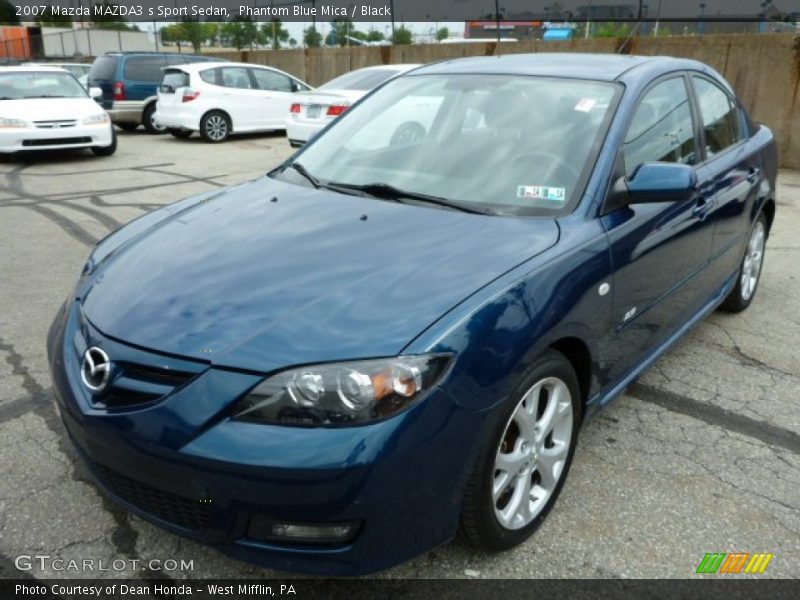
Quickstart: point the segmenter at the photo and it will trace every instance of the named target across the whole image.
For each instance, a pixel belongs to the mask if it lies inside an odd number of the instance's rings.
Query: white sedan
[[[163,126],[175,137],[184,138],[197,131],[206,141],[215,143],[224,141],[233,133],[278,130],[285,129],[285,119],[293,92],[312,89],[306,83],[282,71],[268,67],[243,63],[202,62],[169,67],[164,70],[164,77],[159,90],[154,120],[156,124]]]
[[[306,92],[298,92],[293,96],[289,114],[286,120],[287,138],[293,147],[301,146],[363,96],[376,87],[393,77],[419,66],[415,64],[395,64],[363,68],[342,75],[326,83],[315,90]]]
[[[75,148],[90,148],[98,156],[112,155],[116,149],[116,138],[108,115],[92,97],[98,96],[103,92],[98,88],[93,88],[91,97],[74,76],[61,68],[32,66],[17,66],[13,67],[0,67],[0,153],[12,153],[29,150],[45,150]]]

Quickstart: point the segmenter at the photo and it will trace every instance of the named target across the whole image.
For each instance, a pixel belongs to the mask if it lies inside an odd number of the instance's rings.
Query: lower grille
[[[91,138],[87,136],[82,137],[55,138],[47,139],[23,140],[22,145],[25,147],[35,147],[55,145],[74,145],[91,143]]]
[[[91,462],[90,466],[99,481],[118,497],[146,513],[157,517],[167,522],[188,530],[203,532],[209,528],[212,514],[209,506],[203,504],[198,500],[194,500],[161,490],[129,478],[95,462]]]

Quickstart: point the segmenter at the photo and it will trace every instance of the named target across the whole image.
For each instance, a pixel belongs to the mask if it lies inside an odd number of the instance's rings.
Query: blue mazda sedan
[[[111,497],[147,520],[242,559],[285,570],[350,575],[383,569],[448,541],[460,530],[477,547],[499,552],[524,542],[552,510],[568,473],[582,423],[616,396],[686,331],[718,307],[740,312],[754,300],[775,208],[776,148],[771,130],[750,120],[730,87],[714,70],[696,61],[645,57],[539,54],[454,60],[418,68],[379,87],[283,164],[257,180],[180,201],[136,220],[99,242],[50,330],[48,347],[56,397],[67,432],[99,484]]]

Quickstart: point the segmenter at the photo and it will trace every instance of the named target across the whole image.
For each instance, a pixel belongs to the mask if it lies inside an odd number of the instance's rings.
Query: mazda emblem
[[[87,349],[84,354],[81,365],[81,378],[85,386],[95,393],[101,393],[105,388],[110,378],[111,372],[111,362],[107,353],[101,349],[93,346]]]

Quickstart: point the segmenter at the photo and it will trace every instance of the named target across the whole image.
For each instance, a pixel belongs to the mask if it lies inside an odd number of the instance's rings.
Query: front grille
[[[98,480],[116,496],[146,513],[152,515],[172,524],[188,530],[203,532],[210,528],[212,514],[210,506],[202,503],[198,500],[194,500],[168,492],[129,478],[109,468],[92,461],[90,466]]]
[[[43,120],[41,121],[34,121],[34,125],[38,128],[49,129],[56,129],[73,127],[77,125],[77,120]]]
[[[92,401],[95,406],[109,408],[116,408],[131,407],[156,401],[170,394],[193,379],[198,373],[188,372],[154,366],[121,361],[114,363],[113,377],[107,390],[92,397]]]
[[[23,140],[22,145],[26,147],[37,147],[55,145],[74,145],[91,143],[91,138],[87,136],[82,137],[55,138],[47,139],[33,139]]]

